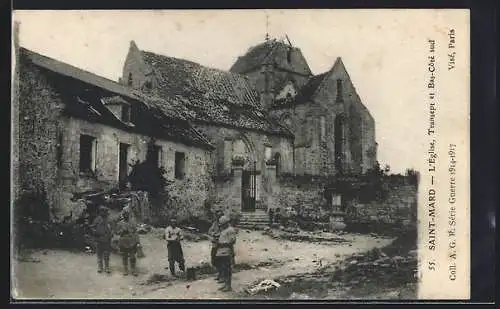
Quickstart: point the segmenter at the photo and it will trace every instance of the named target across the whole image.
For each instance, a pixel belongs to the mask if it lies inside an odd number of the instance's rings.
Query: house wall
[[[62,134],[63,126],[61,122],[61,109],[64,105],[57,93],[49,84],[45,77],[38,68],[25,62],[22,58],[19,68],[19,139],[18,143],[19,151],[19,167],[18,172],[19,186],[18,190],[20,197],[36,194],[41,194],[39,204],[46,202],[50,205],[57,204],[61,191],[59,186],[58,171],[59,164],[58,159],[58,154],[61,148],[57,141]],[[55,214],[47,214],[53,217]]]
[[[118,183],[119,171],[119,144],[124,143],[130,145],[128,151],[128,163],[132,164],[135,160],[144,161],[146,157],[147,149],[150,138],[146,136],[123,131],[106,125],[90,123],[81,119],[70,118],[65,121],[63,164],[63,172],[66,185],[64,189],[68,192],[107,188],[114,186]],[[210,155],[208,151],[199,148],[187,146],[183,144],[164,140],[156,140],[155,144],[160,147],[160,164],[165,168],[167,179],[173,182],[168,189],[176,201],[174,206],[181,217],[188,214],[197,215],[202,214],[204,203],[209,197],[211,189],[211,181],[207,165]],[[92,135],[97,141],[95,175],[84,174],[79,171],[80,146],[79,139],[81,134]],[[185,177],[181,179],[175,179],[175,152],[185,152]],[[131,173],[130,165],[127,173]]]
[[[119,170],[119,143],[125,143],[130,145],[128,152],[128,162],[145,159],[149,137],[125,131],[104,125],[66,116],[62,113],[64,102],[39,68],[28,63],[24,64],[20,69],[19,110],[19,171],[20,193],[26,194],[44,192],[53,220],[59,220],[68,215],[76,215],[76,209],[82,209],[78,202],[70,202],[73,193],[96,189],[108,189],[118,184]],[[173,182],[169,188],[170,194],[176,201],[174,206],[180,214],[198,215],[202,212],[205,202],[213,192],[213,184],[209,173],[210,151],[170,141],[157,140],[155,144],[161,147],[161,163],[167,172],[167,178]],[[95,155],[95,171],[94,175],[79,172],[80,134],[92,135],[97,141]],[[185,152],[185,178],[175,179],[175,151]]]

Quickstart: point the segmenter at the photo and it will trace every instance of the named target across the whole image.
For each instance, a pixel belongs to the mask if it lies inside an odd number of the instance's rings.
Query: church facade
[[[341,59],[337,59],[330,70],[321,74],[313,75],[305,58],[299,48],[278,40],[267,40],[261,44],[252,47],[232,65],[229,71],[214,69],[189,61],[142,50],[132,40],[124,65],[120,83],[151,96],[155,96],[176,104],[164,107],[180,110],[195,128],[215,147],[208,168],[211,172],[215,190],[212,194],[216,207],[229,207],[244,211],[251,211],[260,208],[276,207],[276,192],[280,190],[278,178],[283,174],[321,176],[359,175],[373,168],[376,163],[375,123],[373,117],[361,101]]]

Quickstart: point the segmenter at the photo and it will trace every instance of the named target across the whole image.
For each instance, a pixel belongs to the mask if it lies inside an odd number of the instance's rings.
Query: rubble
[[[277,289],[281,287],[281,285],[275,281],[268,279],[262,281],[258,284],[252,288],[248,289],[247,291],[250,295],[254,295],[262,292],[266,292]]]

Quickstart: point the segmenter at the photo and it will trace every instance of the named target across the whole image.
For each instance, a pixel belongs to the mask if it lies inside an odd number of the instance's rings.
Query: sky
[[[271,38],[282,38],[287,35],[293,45],[300,48],[315,75],[329,70],[337,57],[341,57],[362,101],[375,119],[378,148],[378,162],[389,165],[394,173],[404,172],[408,168],[422,169],[424,165],[428,138],[426,134],[428,114],[425,90],[426,85],[428,37],[445,39],[448,30],[441,26],[452,21],[446,13],[426,10],[267,10],[140,11],[14,11],[14,20],[20,22],[20,45],[26,48],[116,81],[121,76],[122,68],[131,40],[135,41],[139,49],[194,61],[206,66],[228,70],[238,57],[244,54],[250,47],[263,42],[267,31]]]

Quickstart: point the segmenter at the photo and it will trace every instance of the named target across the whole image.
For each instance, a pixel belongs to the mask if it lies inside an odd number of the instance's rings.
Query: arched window
[[[323,142],[325,141],[326,137],[326,129],[325,116],[320,116],[320,141]]]
[[[337,79],[336,84],[337,82],[336,97],[336,102],[343,102],[343,86],[342,79]]]
[[[344,134],[345,134],[344,130],[345,118],[343,115],[340,115],[335,118],[334,123],[334,152],[335,156],[334,161],[335,167],[337,171],[342,172],[343,168],[345,153],[344,155],[345,149],[345,138]]]
[[[129,72],[128,77],[128,86],[132,86],[133,81],[133,77],[131,72]]]
[[[274,160],[276,164],[276,175],[278,176],[280,174],[281,170],[281,154],[278,152],[276,152],[274,156]]]
[[[363,158],[363,136],[362,119],[361,117],[353,105],[351,105],[349,111],[349,115],[350,119],[349,123],[350,127],[349,133],[349,137],[352,162],[354,165],[354,169],[358,172],[362,172]]]

